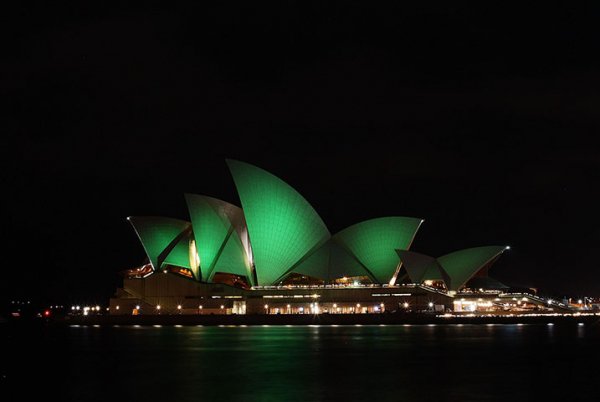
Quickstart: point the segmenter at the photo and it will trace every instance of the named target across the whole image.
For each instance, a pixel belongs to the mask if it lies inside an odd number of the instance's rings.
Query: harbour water
[[[41,390],[45,399],[55,397],[62,401],[395,401],[593,401],[599,395],[598,380],[600,357],[600,324],[560,325],[536,324],[336,326],[92,326],[45,326],[14,328],[2,327],[2,375],[3,401],[24,400]]]

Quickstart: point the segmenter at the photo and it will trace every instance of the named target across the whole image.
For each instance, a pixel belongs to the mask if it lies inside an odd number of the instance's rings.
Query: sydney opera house
[[[236,160],[226,160],[240,199],[241,207],[222,200],[203,195],[185,194],[190,220],[153,216],[132,216],[127,218],[140,240],[145,258],[140,247],[140,266],[123,272],[123,284],[110,301],[110,314],[339,314],[413,312],[445,312],[505,310],[509,308],[537,308],[535,298],[516,298],[509,288],[488,275],[491,266],[509,247],[502,245],[479,246],[456,251],[436,258],[409,250],[423,220],[417,217],[387,216],[359,222],[333,234],[309,202],[292,187],[276,176],[258,167]]]

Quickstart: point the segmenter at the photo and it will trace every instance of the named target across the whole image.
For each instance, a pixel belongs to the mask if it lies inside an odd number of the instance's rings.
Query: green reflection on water
[[[582,339],[581,329],[530,325],[460,326],[448,325],[414,326],[336,326],[161,327],[75,328],[71,330],[72,357],[71,390],[81,400],[90,393],[98,399],[113,398],[150,401],[154,400],[195,401],[377,401],[506,400],[515,401],[514,395],[524,386],[539,391],[534,384],[544,384],[544,375],[530,370],[531,361],[545,361],[546,369],[560,371],[563,363],[588,356],[592,346],[598,346],[598,336],[587,330]],[[553,350],[553,360],[547,360],[548,350]],[[507,383],[504,374],[509,371],[513,374]],[[98,387],[99,382],[110,384],[110,387]],[[587,383],[576,383],[583,390]]]

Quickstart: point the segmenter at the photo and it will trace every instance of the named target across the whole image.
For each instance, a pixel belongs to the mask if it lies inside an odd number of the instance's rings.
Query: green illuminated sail
[[[183,236],[181,236],[172,249],[164,259],[162,265],[167,264],[185,268],[192,269],[192,265],[190,263],[190,242],[193,238],[193,235],[191,231],[189,231]]]
[[[331,239],[298,265],[294,267],[293,272],[310,276],[321,279],[326,283],[330,283],[334,280],[344,277],[366,276],[370,278],[374,281],[372,274],[350,253],[343,247]]]
[[[360,261],[346,249],[342,246],[332,239],[330,249],[330,259],[329,276],[332,281],[339,278],[348,277],[365,276],[369,277],[371,281],[376,282],[376,281],[371,272],[362,265]]]
[[[293,270],[294,273],[306,275],[323,280],[323,281],[328,282],[329,278],[330,248],[330,242],[328,241],[304,260],[295,266]]]
[[[375,282],[382,283],[388,283],[398,267],[399,262],[396,249],[405,249],[409,248],[423,219],[404,217],[382,217],[358,223],[339,232],[333,236],[334,240],[348,250],[371,274]]]
[[[252,284],[252,276],[250,272],[250,268],[241,242],[236,232],[233,232],[227,239],[222,249],[215,264],[210,272],[209,282],[212,282],[213,277],[217,272],[234,274],[247,277],[249,284]]]
[[[484,246],[461,250],[447,254],[437,259],[439,263],[448,274],[450,278],[450,282],[447,286],[448,290],[458,291],[466,282],[482,268],[508,248],[505,246]]]
[[[221,200],[203,195],[185,194],[196,241],[196,247],[200,261],[202,281],[208,282],[213,277],[215,272],[224,272],[247,276],[250,282],[251,276],[249,272],[250,267],[237,230],[239,226],[243,224],[243,213],[241,208]]]
[[[127,218],[134,228],[145,250],[150,262],[155,270],[159,269],[164,261],[177,245],[179,241],[187,237],[191,229],[191,223],[177,219],[162,217],[148,216],[146,217],[129,217]],[[176,260],[181,261],[178,256]],[[175,253],[179,255],[179,251]]]
[[[410,278],[412,283],[421,283],[427,280],[442,280],[448,276],[443,273],[441,268],[434,257],[432,257],[422,254],[405,250],[396,250],[397,254],[399,255],[400,259]]]
[[[234,160],[226,160],[234,180],[241,201],[248,229],[259,285],[271,285],[293,269],[296,264],[330,238],[330,233],[320,217],[308,202],[295,190],[279,178],[264,170],[252,165]]]

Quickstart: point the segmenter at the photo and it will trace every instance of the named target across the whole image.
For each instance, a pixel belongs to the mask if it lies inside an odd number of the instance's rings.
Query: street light
[[[266,304],[264,305],[265,313],[266,314],[268,314],[268,308],[269,308],[268,304]]]

